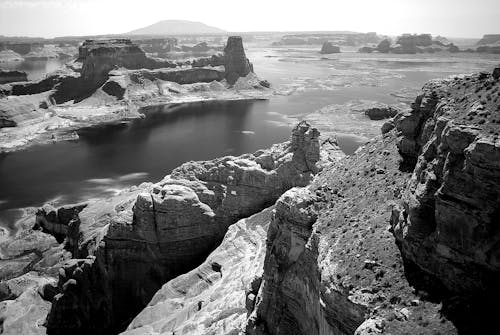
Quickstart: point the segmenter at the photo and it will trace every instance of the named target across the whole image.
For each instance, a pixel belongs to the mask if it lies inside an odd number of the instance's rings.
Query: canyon
[[[408,109],[400,110],[381,127],[383,132],[348,157],[341,153],[333,140],[325,138],[306,121],[294,127],[290,141],[238,157],[229,156],[210,161],[185,163],[156,184],[144,183],[109,198],[57,209],[46,206],[20,221],[15,239],[0,244],[2,254],[11,256],[3,262],[1,315],[3,333],[74,334],[121,332],[128,335],[185,333],[310,334],[469,334],[495,329],[494,306],[498,296],[497,232],[495,226],[499,204],[499,77],[496,71],[430,81]]]
[[[319,334],[471,334],[496,332],[495,317],[499,275],[500,141],[500,68],[494,55],[470,55],[445,38],[422,34],[406,34],[394,39],[372,33],[333,32],[230,36],[214,30],[213,35],[191,36],[137,35],[133,38],[85,39],[73,44],[71,36],[56,47],[74,51],[75,58],[40,79],[15,68],[0,73],[0,155],[0,190],[0,316],[0,334],[169,334],[294,335]],[[49,49],[48,42],[26,39],[25,43],[0,43],[0,56],[25,57]],[[486,35],[473,51],[495,52],[497,35]],[[170,29],[166,21],[146,29]]]

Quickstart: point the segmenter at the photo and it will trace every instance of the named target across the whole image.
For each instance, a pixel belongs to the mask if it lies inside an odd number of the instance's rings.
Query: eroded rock
[[[95,317],[100,321],[101,332],[122,328],[123,323],[142,309],[165,282],[196,267],[220,244],[230,225],[273,204],[280,195],[291,187],[307,185],[318,170],[317,164],[320,158],[319,132],[303,121],[292,132],[291,141],[276,145],[269,149],[237,157],[226,157],[204,162],[189,162],[182,165],[154,186],[144,188],[133,201],[130,197],[122,204],[109,209],[115,212],[97,217],[91,205],[80,213],[82,237],[80,255],[89,253],[96,257],[88,270],[83,269],[83,278],[97,276],[105,287],[109,287],[101,301],[105,306],[90,305],[89,299],[70,292],[84,292],[93,285],[76,280],[69,283],[68,294],[63,287],[60,297],[56,296],[48,322],[48,326],[53,334],[94,332]],[[219,267],[212,267],[224,277],[226,273],[222,261]],[[88,215],[92,224],[102,228],[89,230],[87,220]],[[103,294],[99,287],[97,292],[87,292],[86,297]],[[99,318],[103,310],[112,311],[105,319]],[[71,313],[72,323],[64,322],[66,313]],[[80,309],[84,309],[86,313],[76,313]]]
[[[391,221],[405,260],[415,266],[416,274],[411,278],[414,282],[444,299],[454,299],[463,300],[461,304],[449,308],[450,317],[454,318],[460,328],[467,332],[485,329],[492,325],[490,310],[500,294],[497,284],[500,278],[498,221],[500,204],[500,146],[498,116],[498,97],[478,101],[481,94],[498,95],[499,83],[488,74],[476,75],[429,83],[424,89],[424,94],[417,99],[410,113],[402,116],[396,123],[401,133],[399,148],[404,156],[410,155],[414,168],[412,177],[404,194],[402,205],[394,210]],[[423,279],[428,276],[427,284]]]

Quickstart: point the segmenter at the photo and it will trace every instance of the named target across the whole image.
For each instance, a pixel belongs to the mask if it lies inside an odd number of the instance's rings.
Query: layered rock
[[[340,47],[334,45],[330,42],[325,42],[322,46],[320,53],[323,54],[329,54],[336,53],[340,53]]]
[[[487,35],[483,35],[482,39],[477,42],[477,45],[485,45],[494,44],[500,42],[500,34],[485,34]]]
[[[114,123],[142,117],[141,108],[146,107],[197,101],[224,100],[263,99],[274,93],[266,88],[271,87],[267,81],[259,79],[253,72],[252,66],[245,55],[241,38],[230,37],[226,49],[226,53],[187,61],[175,62],[148,57],[141,48],[127,39],[109,40],[87,40],[80,47],[80,62],[75,62],[37,81],[4,84],[0,88],[0,127],[17,127],[11,131],[0,133],[0,151],[13,151],[37,143],[44,143],[67,139],[74,139],[78,136],[74,131],[79,128],[90,127],[104,123]]]
[[[84,204],[64,206],[57,209],[48,204],[37,210],[35,221],[35,229],[40,229],[56,237],[60,241],[61,241],[68,237],[68,245],[77,246],[79,236],[78,233],[80,222],[78,214],[88,205]]]
[[[405,268],[388,226],[388,219],[391,214],[391,201],[397,200],[404,188],[409,174],[400,171],[396,135],[392,133],[372,141],[353,155],[331,165],[320,173],[309,187],[292,189],[284,194],[276,204],[276,213],[269,227],[263,279],[255,299],[255,305],[248,304],[250,316],[246,330],[246,334],[412,334],[457,333],[452,325],[439,314],[440,304],[424,301],[418,296],[405,278]]]
[[[224,49],[225,59],[224,65],[225,67],[225,77],[227,81],[231,84],[235,83],[239,77],[245,77],[251,72],[253,72],[253,66],[247,58],[244,49],[242,39],[240,36],[230,36]]]
[[[83,63],[81,73],[81,79],[94,83],[96,87],[102,85],[107,78],[108,73],[113,69],[117,67],[123,67],[129,69],[139,69],[143,68],[150,69],[176,67],[175,63],[170,62],[165,60],[161,60],[147,57],[143,50],[137,45],[126,39],[118,39],[114,40],[86,40],[79,49],[79,58]]]
[[[82,237],[81,248],[75,255],[84,256],[90,253],[96,257],[87,271],[98,275],[103,284],[110,287],[102,301],[107,305],[94,309],[89,302],[96,293],[86,291],[85,287],[93,287],[73,274],[66,281],[72,280],[69,286],[73,287],[67,293],[64,289],[65,282],[59,284],[63,290],[54,300],[47,328],[54,334],[96,332],[120,329],[125,321],[139,311],[166,281],[197,266],[222,240],[229,226],[240,219],[251,215],[274,203],[281,194],[291,187],[307,185],[318,170],[316,164],[320,158],[319,132],[305,123],[301,123],[293,130],[291,141],[274,146],[270,149],[237,157],[227,157],[205,162],[189,162],[176,169],[162,181],[138,195],[134,202],[129,196],[123,203],[109,206],[113,214],[96,216],[93,207],[89,206],[80,213]],[[99,331],[93,320],[104,309],[112,312],[99,325]],[[64,321],[68,312],[78,319],[71,323]],[[81,296],[72,293],[76,291],[86,293]],[[89,230],[88,223],[95,227]],[[97,235],[89,231],[100,231]],[[72,268],[65,272],[74,273]],[[84,274],[90,278],[95,275]]]
[[[391,222],[404,259],[416,269],[415,284],[435,291],[445,302],[450,314],[464,332],[474,332],[492,327],[491,310],[500,296],[500,291],[497,284],[500,279],[500,264],[498,260],[500,253],[498,223],[500,203],[500,155],[499,94],[500,84],[497,79],[487,73],[441,81],[431,82],[424,87],[424,94],[417,98],[410,112],[396,119],[396,127],[401,133],[399,149],[410,166],[414,168],[412,177],[404,194],[402,205],[394,210]]]
[[[19,71],[6,71],[0,70],[0,84],[15,82],[27,81],[27,75],[25,72]]]
[[[158,334],[187,333],[205,334],[210,333],[216,334],[241,332],[246,321],[247,313],[245,306],[252,303],[255,296],[251,290],[258,291],[259,279],[262,274],[266,245],[265,247],[266,234],[273,212],[272,206],[248,218],[241,220],[230,226],[222,242],[199,267],[168,282],[156,293],[146,308],[137,315],[124,333],[128,335],[150,333]]]

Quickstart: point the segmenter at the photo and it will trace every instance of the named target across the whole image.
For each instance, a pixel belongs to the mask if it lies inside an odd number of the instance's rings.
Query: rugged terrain
[[[13,151],[37,143],[43,143],[77,137],[75,130],[105,123],[114,123],[142,117],[141,108],[147,106],[185,102],[213,100],[263,99],[271,95],[267,81],[262,81],[254,74],[252,65],[246,56],[241,37],[229,37],[223,53],[185,61],[174,61],[150,57],[137,45],[127,39],[104,40],[87,40],[80,46],[78,60],[64,69],[33,82],[17,82],[0,85],[0,126],[0,151]]]
[[[235,334],[243,332],[250,334],[471,334],[495,332],[495,304],[499,297],[498,212],[500,205],[500,68],[493,71],[428,82],[409,110],[402,110],[382,127],[382,133],[350,156],[342,158],[333,141],[321,140],[317,129],[303,121],[294,128],[290,141],[256,153],[207,161],[185,163],[157,184],[145,183],[108,199],[56,209],[47,206],[29,213],[18,225],[16,234],[0,244],[2,271],[0,317],[4,334],[59,334],[116,333],[126,329],[126,334]],[[394,115],[393,109],[371,111],[376,118]],[[248,62],[234,69],[248,71]]]
[[[16,235],[1,244],[3,259],[3,299],[7,299],[2,308],[3,330],[7,334],[20,331],[56,334],[74,333],[78,334],[115,332],[124,328],[128,323],[149,301],[165,282],[200,265],[208,254],[219,245],[230,225],[271,205],[290,187],[307,185],[322,166],[329,164],[343,155],[331,141],[320,143],[319,132],[305,123],[301,123],[293,130],[291,140],[268,149],[237,157],[227,157],[205,162],[189,162],[179,167],[157,184],[144,184],[123,192],[118,196],[82,205],[70,206],[56,210],[47,205],[36,212],[36,224],[32,216],[21,221]],[[29,303],[40,310],[35,316],[19,308],[26,308]],[[30,323],[26,318],[36,318],[36,324]],[[24,297],[31,291],[35,296]],[[20,279],[28,276],[29,281]]]
[[[495,261],[498,250],[498,210],[500,203],[499,158],[499,78],[487,72],[475,75],[430,82],[412,106],[411,112],[401,113],[384,128],[385,136],[373,140],[354,155],[343,160],[320,173],[308,188],[290,190],[276,203],[276,214],[269,228],[263,278],[247,328],[249,334],[371,334],[375,333],[402,334],[470,334],[482,333],[495,329],[493,301],[497,301],[499,268]]]

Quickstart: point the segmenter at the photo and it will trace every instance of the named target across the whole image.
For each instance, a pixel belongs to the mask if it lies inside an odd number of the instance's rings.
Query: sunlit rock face
[[[252,302],[255,296],[252,292],[252,286],[258,288],[260,277],[262,273],[266,247],[265,243],[267,230],[273,214],[272,206],[248,218],[243,219],[230,226],[222,242],[199,267],[168,282],[156,293],[146,308],[137,315],[124,333],[128,335],[149,333],[156,334],[186,333],[193,334],[205,334],[209,333],[220,334],[241,332],[246,321],[247,313],[245,305]]]

